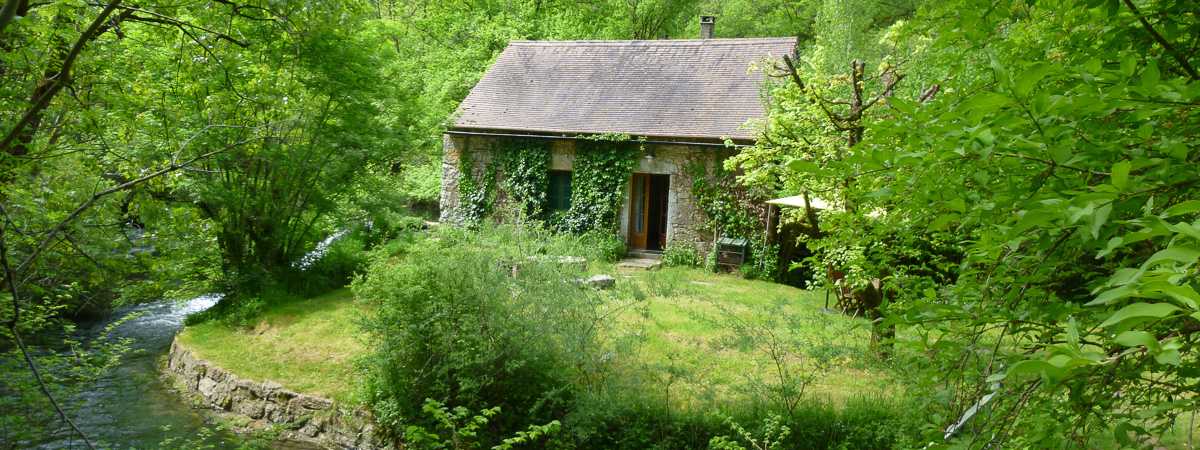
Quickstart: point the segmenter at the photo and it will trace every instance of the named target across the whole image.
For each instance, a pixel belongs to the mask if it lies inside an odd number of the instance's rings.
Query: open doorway
[[[632,178],[630,201],[630,211],[628,235],[630,248],[636,250],[662,251],[665,247],[667,231],[668,203],[670,175],[635,173]]]

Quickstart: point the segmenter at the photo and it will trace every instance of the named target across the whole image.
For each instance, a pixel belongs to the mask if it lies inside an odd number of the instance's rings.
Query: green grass
[[[362,309],[354,302],[350,289],[341,289],[310,299],[270,306],[253,328],[234,329],[213,321],[187,327],[178,337],[181,343],[192,349],[199,358],[208,360],[242,377],[258,381],[272,380],[291,390],[322,396],[344,403],[355,403],[353,358],[365,350],[358,338],[358,328],[355,322]]]
[[[852,396],[894,393],[895,388],[869,349],[869,329],[866,321],[823,310],[824,294],[773,283],[746,280],[734,275],[713,274],[691,268],[668,268],[657,271],[625,273],[626,279],[644,289],[645,300],[635,303],[621,313],[617,335],[640,336],[640,369],[665,389],[669,384],[673,403],[704,408],[713,402],[735,403],[773,396],[760,390],[780,386],[781,374],[790,379],[806,379],[804,394],[807,398],[817,397],[840,404]]]
[[[787,351],[779,358],[793,376],[813,377],[805,395],[823,397],[837,404],[854,395],[885,393],[893,389],[883,369],[877,368],[867,346],[869,336],[865,321],[822,311],[823,294],[767,282],[745,280],[734,275],[720,275],[689,268],[668,268],[656,271],[617,273],[611,265],[593,265],[591,271],[609,273],[618,278],[618,287],[612,291],[611,311],[615,327],[609,341],[633,350],[635,358],[624,367],[658,387],[673,405],[704,408],[715,402],[732,403],[762,395],[761,389],[778,384],[778,366],[762,339],[746,339],[746,331],[737,331],[738,324],[763,335],[769,330]],[[185,328],[179,340],[194,350],[199,356],[249,379],[275,381],[292,390],[329,397],[341,402],[355,402],[353,359],[366,350],[358,339],[356,319],[365,307],[355,302],[347,288],[314,298],[271,306],[251,329],[234,329],[213,321]]]

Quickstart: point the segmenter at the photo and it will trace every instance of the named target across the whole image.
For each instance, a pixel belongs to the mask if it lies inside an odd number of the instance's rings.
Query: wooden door
[[[631,186],[629,228],[628,234],[629,246],[634,249],[645,249],[647,245],[650,189],[650,176],[646,174],[635,173],[632,177]]]

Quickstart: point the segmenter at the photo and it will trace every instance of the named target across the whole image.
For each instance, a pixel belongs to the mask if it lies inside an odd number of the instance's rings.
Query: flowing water
[[[81,328],[84,339],[99,335],[106,326],[122,318],[133,317],[113,329],[113,338],[131,338],[131,351],[123,357],[119,365],[99,379],[82,389],[79,395],[67,402],[69,415],[93,442],[104,448],[159,448],[164,440],[174,438],[178,441],[193,440],[205,429],[214,433],[208,442],[219,447],[234,446],[240,441],[232,434],[216,430],[215,426],[206,422],[204,411],[195,409],[160,378],[159,364],[187,315],[213,306],[219,299],[220,295],[206,295],[185,301],[163,301],[117,309],[109,318]],[[84,448],[82,442],[64,429],[55,440],[41,444],[39,448]]]
[[[118,366],[90,385],[83,388],[78,396],[67,402],[69,415],[98,447],[125,449],[161,448],[164,441],[173,440],[178,449],[201,443],[197,441],[202,432],[212,435],[202,443],[221,448],[237,447],[243,440],[234,434],[220,430],[208,420],[204,410],[195,408],[160,377],[159,364],[187,315],[212,307],[222,297],[218,294],[208,294],[185,301],[162,301],[122,308],[111,313],[107,319],[81,326],[83,339],[96,338],[109,325],[122,319],[129,319],[114,328],[112,338],[131,338],[131,352],[125,355]],[[324,255],[335,241],[347,234],[350,230],[341,230],[328,237],[297,262],[297,268],[307,269]],[[65,429],[37,447],[44,449],[85,448],[82,441]],[[309,448],[297,443],[276,442],[273,447],[295,449]]]

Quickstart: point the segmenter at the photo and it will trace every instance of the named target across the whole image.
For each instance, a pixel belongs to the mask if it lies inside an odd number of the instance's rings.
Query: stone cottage
[[[738,145],[753,144],[754,132],[746,123],[765,116],[764,94],[767,77],[764,72],[780,58],[796,53],[796,38],[706,39],[686,40],[616,41],[515,41],[510,43],[460,106],[455,119],[444,136],[443,177],[440,202],[442,222],[455,222],[460,202],[459,184],[463,175],[462,161],[469,161],[476,175],[506,140],[545,140],[551,151],[547,193],[549,209],[570,208],[573,164],[586,136],[621,134],[640,141],[642,150],[629,177],[617,219],[620,232],[631,250],[661,251],[668,242],[704,243],[713,240],[703,229],[705,218],[693,201],[691,176],[685,168],[698,163],[711,168],[734,153]],[[702,18],[702,33],[711,36],[711,17]]]

